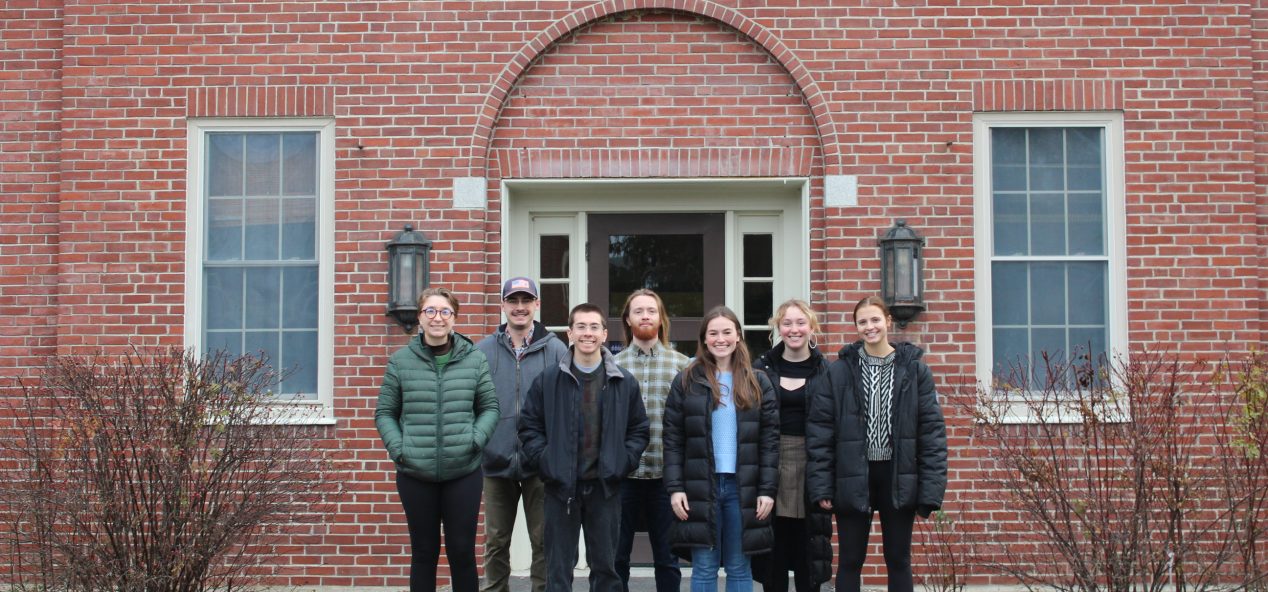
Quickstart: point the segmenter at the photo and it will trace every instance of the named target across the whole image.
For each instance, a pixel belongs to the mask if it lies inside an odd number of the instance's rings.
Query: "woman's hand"
[[[765,520],[770,515],[772,510],[774,507],[774,498],[767,496],[760,496],[757,498],[756,517],[759,520]]]
[[[686,493],[681,492],[676,492],[671,494],[670,501],[671,508],[679,520],[686,520],[688,517],[688,506]]]
[[[826,511],[832,511],[833,507],[832,501],[829,499],[825,499],[819,501],[820,508]]]

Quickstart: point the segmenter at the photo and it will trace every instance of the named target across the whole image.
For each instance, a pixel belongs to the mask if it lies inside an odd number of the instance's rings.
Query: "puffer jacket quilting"
[[[688,386],[683,386],[683,372],[674,378],[666,403],[664,422],[664,485],[670,494],[681,492],[686,494],[689,508],[687,520],[673,522],[670,532],[670,543],[677,555],[689,558],[694,547],[715,547],[717,517],[714,501],[715,479],[712,443],[712,412],[715,406],[711,386],[698,365],[683,371],[690,373]],[[750,555],[769,552],[773,546],[772,515],[763,520],[755,518],[758,496],[776,497],[778,483],[779,427],[778,409],[772,385],[765,375],[759,372],[756,376],[762,391],[760,407],[745,410],[737,409],[737,481],[743,527],[741,538],[743,552]]]
[[[437,368],[434,357],[419,334],[412,338],[408,346],[397,351],[389,359],[376,405],[375,423],[390,457],[402,472],[424,481],[444,481],[467,475],[479,467],[482,449],[489,440],[498,421],[499,407],[486,358],[467,337],[453,332],[450,361],[442,368]]]

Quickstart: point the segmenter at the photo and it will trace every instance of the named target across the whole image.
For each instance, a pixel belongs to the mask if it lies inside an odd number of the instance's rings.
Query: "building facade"
[[[896,336],[922,345],[946,395],[1012,361],[1042,351],[1124,352],[1179,347],[1197,357],[1262,347],[1268,312],[1268,71],[1268,3],[1214,1],[624,0],[304,2],[7,0],[0,17],[0,377],[30,382],[48,357],[150,344],[267,352],[298,371],[284,387],[319,408],[330,446],[340,450],[347,493],[326,523],[288,541],[274,565],[279,584],[364,588],[405,584],[409,541],[372,415],[383,365],[407,339],[385,315],[388,241],[408,223],[432,240],[430,284],[455,289],[464,303],[457,330],[479,338],[499,323],[498,285],[513,274],[541,278],[544,322],[561,330],[568,307],[587,300],[618,308],[629,290],[649,284],[668,296],[681,347],[693,348],[697,317],[722,302],[741,315],[749,342],[760,349],[773,304],[790,297],[809,298],[826,317],[821,346],[832,352],[854,339],[850,314],[857,299],[881,290],[877,239],[900,218],[922,235],[926,310]],[[968,416],[947,405],[952,462],[947,507],[983,533],[1022,518],[1002,507],[968,436]],[[1004,583],[980,573],[976,583]]]

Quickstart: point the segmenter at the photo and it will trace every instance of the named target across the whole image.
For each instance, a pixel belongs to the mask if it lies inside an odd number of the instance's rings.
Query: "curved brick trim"
[[[1124,103],[1124,86],[1120,80],[1095,79],[1091,80],[992,80],[973,83],[973,111],[1060,111],[1121,110]]]
[[[786,45],[764,27],[735,10],[709,0],[603,0],[565,16],[547,27],[511,58],[495,80],[480,110],[471,138],[469,175],[485,177],[490,166],[497,164],[491,161],[489,152],[495,126],[502,108],[515,83],[537,57],[557,41],[572,31],[592,22],[623,12],[648,9],[663,9],[700,15],[722,23],[747,36],[762,47],[783,66],[798,86],[811,110],[823,153],[825,174],[838,174],[840,168],[839,131],[823,94],[809,72]]]

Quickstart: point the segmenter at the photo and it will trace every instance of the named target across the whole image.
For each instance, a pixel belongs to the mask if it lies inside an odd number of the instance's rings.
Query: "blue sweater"
[[[720,402],[712,413],[712,440],[716,473],[736,473],[738,422],[732,394],[733,378],[731,372],[718,372],[718,379],[720,390]]]

